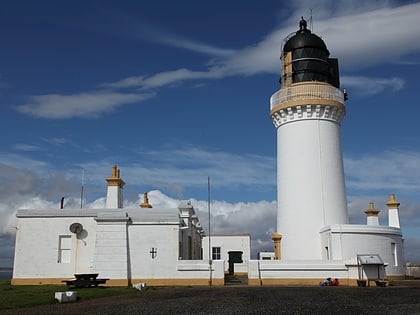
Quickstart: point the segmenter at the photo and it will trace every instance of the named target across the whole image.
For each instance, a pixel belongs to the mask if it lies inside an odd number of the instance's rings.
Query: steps
[[[226,274],[225,277],[225,286],[242,285],[247,285],[248,283],[248,279],[247,275],[236,275]]]

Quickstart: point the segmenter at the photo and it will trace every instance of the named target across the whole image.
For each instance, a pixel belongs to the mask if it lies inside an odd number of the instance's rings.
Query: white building
[[[224,269],[225,273],[233,273],[237,275],[248,275],[248,265],[251,257],[250,248],[250,234],[215,234],[213,235],[203,237],[202,245],[203,249],[203,260],[209,260],[209,252],[213,261],[219,260],[224,261]],[[211,251],[209,251],[209,245],[210,243]]]
[[[348,96],[340,88],[337,59],[329,58],[329,52],[323,40],[308,29],[302,17],[299,30],[286,38],[282,50],[282,64],[281,87],[270,99],[270,115],[277,132],[277,231],[273,234],[275,261],[251,261],[249,271],[249,284],[316,284],[328,277],[341,278],[347,284],[355,284],[357,279],[403,278],[405,274],[402,236],[399,224],[398,208],[399,204],[392,195],[387,203],[389,215],[389,226],[379,226],[378,211],[373,205],[366,211],[367,225],[350,225],[348,218],[340,134],[340,125],[345,113],[345,102]],[[371,273],[369,264],[378,268],[381,272]]]
[[[142,282],[153,285],[224,285],[224,261],[213,261],[210,270],[209,262],[201,260],[201,245],[203,232],[193,206],[189,201],[181,202],[178,208],[164,209],[152,208],[145,193],[144,202],[136,209],[122,209],[122,194],[124,183],[116,166],[112,166],[112,176],[106,179],[108,183],[106,209],[92,210],[83,209],[37,210],[19,210],[17,214],[18,219],[12,284],[18,285],[29,284],[61,284],[62,280],[74,278],[74,274],[98,273],[100,278],[109,278],[106,285],[128,285]]]

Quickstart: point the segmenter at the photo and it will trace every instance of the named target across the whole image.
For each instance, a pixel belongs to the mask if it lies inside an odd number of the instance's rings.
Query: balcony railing
[[[272,95],[270,99],[270,103],[271,109],[277,106],[287,102],[294,101],[301,101],[312,99],[319,99],[336,101],[344,105],[344,92],[337,88],[327,84],[311,83],[306,83],[304,84],[300,84],[295,86],[291,86],[281,89]]]

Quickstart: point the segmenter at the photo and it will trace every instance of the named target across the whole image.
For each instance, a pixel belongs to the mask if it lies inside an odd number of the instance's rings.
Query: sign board
[[[384,264],[382,260],[379,255],[375,254],[370,254],[372,255],[357,255],[358,263],[360,263],[362,265],[382,265]]]

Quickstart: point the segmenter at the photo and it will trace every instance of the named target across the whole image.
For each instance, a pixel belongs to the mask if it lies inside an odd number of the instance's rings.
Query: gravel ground
[[[117,297],[100,298],[86,301],[80,300],[74,303],[67,303],[13,310],[0,311],[0,314],[69,314],[73,315],[78,314],[307,314],[311,313],[318,314],[420,314],[420,287],[368,287],[364,288],[339,286],[335,287],[302,287],[268,286],[258,287],[236,286],[228,287],[173,287],[151,288],[131,294]]]

